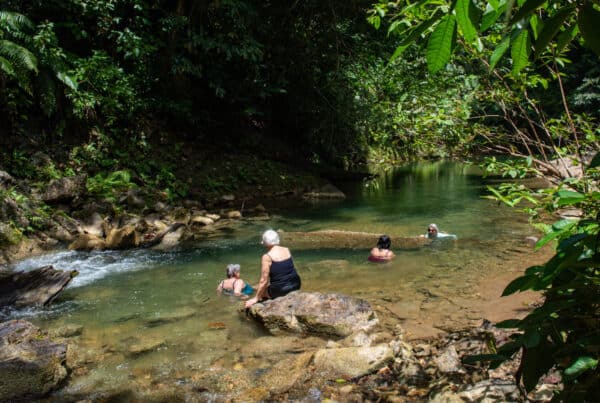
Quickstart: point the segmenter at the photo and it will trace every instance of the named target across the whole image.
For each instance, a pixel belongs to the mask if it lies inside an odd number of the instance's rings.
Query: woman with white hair
[[[264,299],[275,298],[286,295],[290,292],[300,289],[301,285],[301,280],[295,268],[291,254],[288,248],[279,245],[280,241],[278,233],[273,230],[266,230],[262,236],[262,244],[268,251],[262,256],[261,263],[261,277],[258,286],[256,296],[246,301],[245,306],[247,308]]]
[[[443,239],[456,240],[457,236],[453,234],[449,234],[445,232],[440,232],[438,226],[433,223],[429,225],[427,230],[427,234],[421,236],[431,239]]]
[[[254,292],[253,287],[240,278],[240,270],[241,268],[239,264],[229,264],[226,268],[226,272],[227,278],[221,281],[217,288],[217,292],[221,293],[232,294],[239,297],[244,296],[246,297]]]

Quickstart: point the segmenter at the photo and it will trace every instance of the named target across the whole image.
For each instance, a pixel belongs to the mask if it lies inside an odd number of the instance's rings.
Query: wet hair
[[[228,278],[230,278],[234,276],[235,274],[240,272],[240,269],[242,267],[238,264],[228,264],[226,268],[226,274]]]
[[[265,231],[262,236],[262,244],[268,246],[279,245],[280,241],[280,238],[277,232],[271,229]]]
[[[391,240],[389,236],[387,235],[383,235],[379,237],[377,244],[377,248],[380,249],[390,249],[391,245]]]
[[[437,232],[435,233],[439,233],[439,230],[436,224],[432,223],[433,224],[429,224],[427,232],[427,237],[430,238],[434,238],[438,236],[436,235],[434,235],[429,232],[432,228],[433,229]]]

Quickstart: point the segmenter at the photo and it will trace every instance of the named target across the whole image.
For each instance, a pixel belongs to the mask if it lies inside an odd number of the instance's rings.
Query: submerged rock
[[[57,387],[67,374],[65,362],[67,348],[65,344],[54,343],[38,328],[28,322],[20,320],[13,320],[0,324],[0,400],[19,399],[44,396]]]
[[[249,310],[249,314],[263,324],[273,334],[288,332],[341,338],[361,330],[367,331],[373,328],[378,322],[376,315],[367,301],[354,297],[338,294],[311,293],[296,291],[285,296],[253,305]]]

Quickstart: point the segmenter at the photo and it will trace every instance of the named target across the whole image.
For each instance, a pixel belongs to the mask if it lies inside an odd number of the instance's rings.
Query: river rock
[[[241,219],[242,217],[242,215],[240,211],[234,210],[233,211],[229,211],[227,214],[227,218],[232,219]]]
[[[353,378],[373,372],[381,368],[394,360],[394,354],[391,348],[385,344],[375,346],[349,347],[343,348],[323,349],[316,352],[314,358],[314,364],[318,371],[325,372],[337,377],[347,376]]]
[[[284,296],[253,305],[249,310],[249,314],[263,324],[273,334],[279,334],[283,332],[289,332],[339,338],[345,337],[355,332],[362,330],[368,331],[374,327],[378,322],[376,315],[367,301],[354,297],[338,294],[324,294],[316,292],[311,293],[296,291]]]
[[[478,382],[473,385],[466,385],[458,392],[446,390],[431,397],[429,402],[436,403],[459,402],[517,402],[523,400],[521,396],[518,388],[514,381],[509,380],[491,379]]]
[[[210,214],[206,214],[206,218],[207,217],[211,219],[215,222],[219,220],[222,217],[218,214],[212,214],[208,213]]]
[[[53,203],[72,200],[83,195],[86,189],[85,186],[86,178],[83,174],[78,176],[68,177],[52,180],[47,186],[42,196],[42,200],[48,203]]]
[[[81,250],[85,251],[98,250],[102,250],[106,249],[106,243],[104,239],[102,239],[95,235],[91,234],[79,234],[75,239],[68,247],[69,250]]]
[[[7,187],[15,184],[16,182],[14,178],[8,173],[2,170],[0,170],[0,186],[4,188],[8,188]]]
[[[118,229],[114,229],[107,234],[106,241],[106,248],[111,249],[127,249],[137,247],[140,243],[140,238],[139,234],[135,231],[135,226],[131,225],[126,226]]]
[[[206,226],[214,224],[214,220],[210,218],[203,216],[196,216],[191,219],[191,224],[193,225],[197,225]]]
[[[69,271],[55,270],[51,265],[25,272],[0,271],[0,307],[9,305],[17,307],[46,305],[52,301],[68,284],[72,278],[76,276],[78,272],[73,270]]]
[[[267,388],[271,394],[276,394],[285,393],[307,375],[307,368],[310,363],[313,356],[313,352],[305,352],[279,361],[262,374],[258,384]]]
[[[14,320],[0,323],[0,400],[19,399],[44,396],[52,390],[56,388],[67,375],[67,371],[64,365],[66,356],[67,346],[63,344],[54,343],[39,329],[28,322],[20,320]]]

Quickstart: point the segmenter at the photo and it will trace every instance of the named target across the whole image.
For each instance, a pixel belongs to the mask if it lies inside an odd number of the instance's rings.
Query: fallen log
[[[77,270],[66,271],[60,270],[56,270],[51,266],[46,266],[34,270],[22,272],[18,272],[6,270],[0,271],[0,308],[6,306],[22,307],[47,305],[68,285],[72,278],[78,274]]]
[[[287,232],[279,230],[282,244],[293,249],[305,249],[340,248],[369,249],[375,247],[381,234],[363,232],[336,230],[327,230],[308,232]],[[423,237],[406,237],[390,235],[393,250],[400,249],[416,249],[429,244],[432,241]]]

